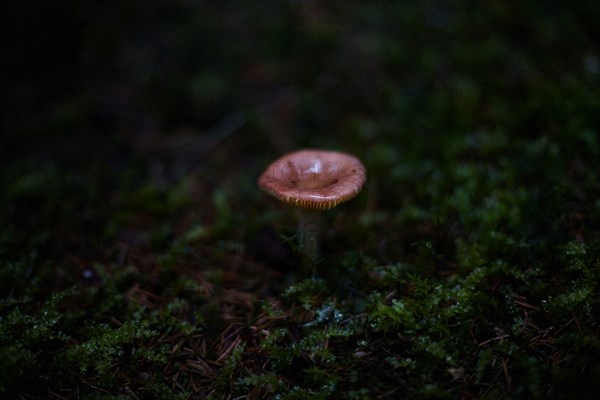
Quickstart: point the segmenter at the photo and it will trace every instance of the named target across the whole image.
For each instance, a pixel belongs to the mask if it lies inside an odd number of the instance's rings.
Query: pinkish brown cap
[[[287,203],[299,207],[320,210],[330,209],[345,201],[352,199],[361,191],[366,179],[366,169],[358,159],[353,156],[341,152],[306,149],[287,154],[275,161],[263,172],[258,181],[260,188],[281,200]]]

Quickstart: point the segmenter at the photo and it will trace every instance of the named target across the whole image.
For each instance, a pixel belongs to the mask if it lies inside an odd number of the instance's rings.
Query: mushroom
[[[366,179],[366,170],[362,163],[355,157],[341,152],[310,149],[296,151],[283,156],[275,161],[263,172],[258,181],[260,188],[282,201],[298,208],[300,213],[299,224],[299,245],[304,253],[311,261],[315,262],[319,253],[318,242],[318,237],[321,221],[321,211],[329,209],[356,196],[361,191]]]

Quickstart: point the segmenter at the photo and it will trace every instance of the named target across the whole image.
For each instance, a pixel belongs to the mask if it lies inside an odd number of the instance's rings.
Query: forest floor
[[[599,7],[594,1],[568,5],[538,1],[486,3],[486,8],[440,2],[272,1],[255,3],[167,1],[91,2],[8,6],[1,28],[10,34],[2,95],[0,185],[0,397],[27,399],[204,399],[524,398],[592,398],[600,389],[600,59]],[[311,264],[297,247],[297,212],[261,191],[255,181],[269,163],[289,151],[304,147],[342,150],[360,158],[368,170],[367,186],[355,199],[323,213],[320,258]]]

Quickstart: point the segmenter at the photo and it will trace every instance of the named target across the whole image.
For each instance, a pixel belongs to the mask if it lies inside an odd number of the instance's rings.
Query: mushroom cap
[[[366,170],[362,163],[355,157],[341,152],[310,149],[304,149],[287,154],[276,160],[263,172],[258,181],[260,188],[283,201],[297,207],[320,210],[329,209],[356,196],[361,190],[366,180]]]

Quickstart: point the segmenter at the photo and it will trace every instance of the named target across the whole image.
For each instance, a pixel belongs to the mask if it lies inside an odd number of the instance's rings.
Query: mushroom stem
[[[319,238],[318,238],[321,225],[321,212],[316,210],[308,209],[300,209],[299,228],[299,246],[301,250],[313,263],[316,262],[319,255]]]

